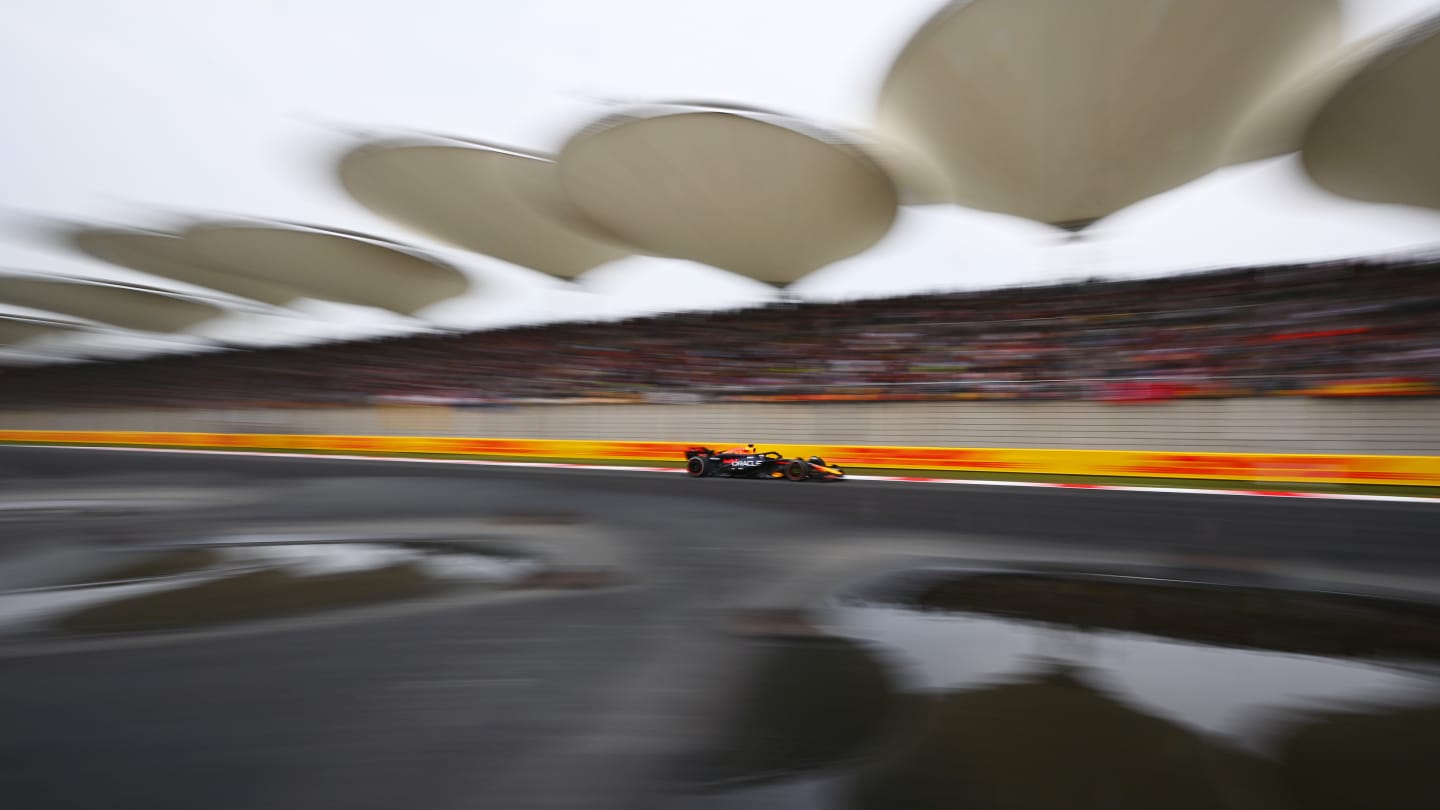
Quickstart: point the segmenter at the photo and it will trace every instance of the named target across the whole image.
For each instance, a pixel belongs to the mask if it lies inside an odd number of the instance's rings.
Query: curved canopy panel
[[[1345,84],[1323,108],[1305,137],[1302,152],[1305,168],[1316,182],[1332,192],[1364,201],[1440,208],[1440,73],[1440,17],[1418,26],[1386,53],[1373,60]]]
[[[231,273],[293,288],[311,297],[380,308],[408,315],[432,304],[467,292],[470,281],[455,267],[383,239],[345,232],[273,223],[217,222],[194,225],[182,234],[186,244],[207,264]]]
[[[303,292],[288,286],[232,273],[208,264],[178,235],[136,229],[80,227],[66,231],[66,237],[72,245],[91,257],[159,277],[166,278],[282,307],[307,295]]]
[[[900,194],[900,204],[909,206],[924,205],[949,205],[955,196],[949,187],[947,178],[937,163],[911,146],[899,143],[878,130],[859,133],[865,140],[858,145],[887,172],[895,183]]]
[[[630,251],[591,228],[582,218],[566,211],[568,204],[560,190],[554,162],[545,157],[471,143],[387,141],[363,145],[342,157],[338,170],[343,185],[356,200],[378,214],[434,238],[556,277],[574,278],[599,265],[628,255]]]
[[[73,328],[62,323],[9,315],[0,313],[0,346],[13,346],[31,339],[66,331]]]
[[[1394,47],[1398,40],[1396,33],[1392,30],[1332,52],[1318,64],[1266,94],[1238,124],[1224,158],[1227,164],[1247,162],[1299,151],[1314,120],[1336,92],[1375,59]]]
[[[213,303],[168,293],[158,289],[81,279],[49,278],[22,276],[0,276],[0,302],[84,318],[129,329],[160,332],[175,332],[225,314],[225,309]]]
[[[920,30],[894,62],[878,100],[878,128],[929,156],[941,166],[957,203],[1076,229],[1136,202],[1189,181],[1220,166],[1235,125],[1267,90],[1287,81],[1340,43],[1339,0],[969,0],[950,4]]]
[[[835,261],[867,249],[887,233],[894,220],[899,196],[894,182],[872,158],[845,136],[781,116],[733,109],[659,106],[609,117],[579,133],[566,144],[558,159],[560,178],[567,195],[586,217],[647,253],[701,262],[774,284],[787,284]]]

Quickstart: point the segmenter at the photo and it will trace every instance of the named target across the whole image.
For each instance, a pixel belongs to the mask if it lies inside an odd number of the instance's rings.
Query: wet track
[[[176,540],[223,531],[346,524],[437,526],[509,516],[537,516],[585,527],[626,579],[623,586],[284,623],[258,631],[91,643],[0,643],[0,801],[12,807],[258,808],[322,807],[691,808],[793,806],[793,796],[699,794],[677,788],[677,754],[705,743],[706,725],[755,646],[725,629],[740,607],[802,608],[847,571],[858,575],[901,560],[991,555],[1132,558],[1249,570],[1321,566],[1376,579],[1440,576],[1440,505],[850,482],[838,484],[694,480],[679,475],[0,447],[0,494],[139,488],[227,493],[227,497],[173,511],[81,516],[29,516],[1,523],[0,563],[22,560],[52,548]]]

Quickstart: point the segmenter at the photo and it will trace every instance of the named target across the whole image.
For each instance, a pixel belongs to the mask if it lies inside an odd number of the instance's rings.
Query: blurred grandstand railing
[[[1440,396],[1440,380],[1415,377],[1378,377],[1358,379],[1353,375],[1316,375],[1291,376],[1283,379],[1258,375],[1211,378],[1177,375],[1145,377],[1069,378],[976,382],[931,381],[890,383],[880,386],[859,383],[801,386],[778,384],[720,386],[704,390],[605,395],[493,398],[479,398],[391,395],[371,398],[372,403],[465,406],[528,404],[642,403],[661,404],[695,404],[707,402],[811,402],[996,400],[1014,399],[1035,400],[1049,399],[1130,402],[1260,396],[1365,397],[1414,396]]]
[[[1180,375],[1137,377],[1035,379],[1019,381],[890,383],[884,389],[843,384],[798,391],[777,385],[769,389],[751,387],[707,392],[711,398],[722,401],[822,401],[826,400],[855,401],[979,399],[1080,399],[1104,401],[1157,401],[1184,398],[1205,398],[1290,395],[1312,396],[1440,396],[1440,381],[1415,377],[1381,377],[1357,379],[1355,375],[1293,375],[1282,379],[1259,375],[1210,378]]]

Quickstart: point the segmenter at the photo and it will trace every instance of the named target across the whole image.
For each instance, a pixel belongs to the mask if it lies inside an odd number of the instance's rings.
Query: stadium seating
[[[477,404],[580,398],[631,401],[1019,398],[1137,401],[1183,397],[1288,395],[1372,396],[1440,393],[1440,262],[1415,260],[1234,269],[1147,280],[1092,282],[834,303],[782,304],[742,311],[673,314],[625,321],[553,324],[458,334],[15,370],[0,377],[0,407],[116,405],[167,406],[248,406],[270,404],[347,404],[390,401]]]

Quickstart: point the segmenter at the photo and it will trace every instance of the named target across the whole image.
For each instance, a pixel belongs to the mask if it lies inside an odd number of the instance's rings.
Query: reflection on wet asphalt
[[[1014,571],[918,572],[868,584],[819,612],[817,622],[834,637],[770,642],[741,719],[750,725],[711,761],[746,766],[732,774],[734,798],[788,795],[779,806],[826,808],[1151,808],[1399,808],[1440,806],[1440,785],[1432,772],[1440,747],[1440,611],[1428,597],[1350,595],[1193,580]],[[847,715],[847,728],[826,711]]]

